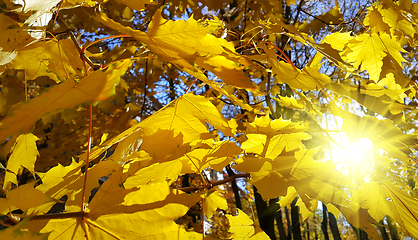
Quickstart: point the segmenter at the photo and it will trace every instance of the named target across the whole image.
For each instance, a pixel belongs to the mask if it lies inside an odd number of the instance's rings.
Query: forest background
[[[390,1],[337,0],[332,1],[286,0],[173,1],[129,0],[88,1],[76,0],[1,0],[0,5],[0,142],[1,184],[0,210],[2,227],[0,239],[312,239],[402,239],[418,238],[417,159],[417,56],[418,4],[412,0]]]

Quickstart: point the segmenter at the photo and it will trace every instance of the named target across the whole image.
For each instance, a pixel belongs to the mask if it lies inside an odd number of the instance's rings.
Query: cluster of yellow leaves
[[[306,149],[303,142],[311,138],[304,125],[280,118],[271,120],[268,114],[240,124],[235,119],[227,120],[211,98],[186,93],[148,118],[93,148],[91,153],[80,155],[67,166],[57,165],[43,173],[35,173],[34,166],[39,154],[36,145],[38,138],[30,132],[35,123],[65,109],[75,108],[81,104],[95,104],[114,95],[116,86],[132,64],[132,60],[115,61],[106,68],[85,74],[77,48],[69,39],[32,42],[40,37],[28,31],[36,28],[46,28],[46,24],[28,27],[42,17],[51,16],[57,1],[49,1],[45,4],[38,1],[5,1],[8,8],[23,19],[21,24],[2,12],[0,32],[8,38],[0,41],[0,71],[8,69],[23,70],[28,81],[45,76],[58,83],[30,100],[14,104],[0,124],[0,141],[11,140],[3,187],[7,192],[6,197],[0,199],[0,214],[6,214],[12,210],[21,209],[25,218],[20,224],[0,232],[1,238],[22,237],[77,239],[186,239],[201,238],[202,234],[187,230],[176,221],[198,202],[204,199],[205,216],[209,218],[219,209],[227,209],[227,201],[220,191],[206,189],[199,193],[186,193],[172,187],[178,176],[189,173],[201,174],[207,167],[219,171],[232,162],[234,170],[251,173],[249,182],[255,186],[264,199],[283,197],[280,203],[284,207],[299,195],[303,218],[316,208],[318,200],[326,204],[337,214],[341,212],[353,226],[363,228],[374,238],[380,237],[373,225],[387,215],[394,219],[413,236],[417,237],[417,199],[411,196],[408,185],[374,177],[369,183],[356,186],[335,169],[336,163],[329,161],[317,161],[312,158],[319,149]],[[367,29],[354,37],[348,32],[336,32],[328,35],[318,44],[306,32],[317,33],[321,27],[316,20],[297,26],[266,23],[265,29],[272,35],[285,35],[317,50],[317,54],[301,70],[289,62],[279,61],[276,50],[268,45],[261,45],[257,57],[237,54],[234,43],[212,34],[221,25],[221,21],[171,20],[163,19],[161,9],[155,12],[146,32],[123,25],[110,18],[97,6],[94,18],[108,27],[131,36],[146,47],[161,60],[172,63],[180,69],[202,81],[243,109],[253,113],[261,113],[235,92],[244,89],[257,96],[256,86],[245,71],[251,69],[264,72],[262,76],[273,75],[277,84],[286,84],[299,94],[300,99],[282,97],[274,98],[281,107],[304,109],[306,105],[316,107],[300,91],[310,91],[325,88],[335,93],[347,96],[387,119],[381,120],[371,116],[361,117],[340,109],[333,111],[345,121],[342,129],[353,139],[365,134],[393,158],[409,165],[409,156],[418,146],[416,135],[404,133],[392,123],[403,123],[403,111],[411,108],[402,102],[405,91],[416,92],[416,84],[406,80],[402,72],[404,44],[415,43],[417,6],[408,1],[403,5],[389,1],[372,3],[365,20]],[[269,239],[246,214],[239,210],[237,216],[227,215],[230,226],[229,231],[234,239]],[[330,77],[321,72],[323,57],[358,78],[358,71],[367,71],[367,76],[357,88],[332,81]],[[17,175],[24,168],[41,179],[13,188],[11,184],[19,185]],[[79,6],[94,7],[103,1],[68,0],[61,3],[64,9]],[[141,11],[154,2],[119,0],[126,8]],[[56,218],[48,218],[48,211],[65,197],[65,213]],[[335,23],[342,20],[337,7],[317,18]],[[231,140],[220,141],[211,128],[221,132],[223,137],[231,139],[238,133],[246,135],[240,146]],[[261,70],[249,61],[257,61],[271,68]],[[212,72],[222,83],[209,79],[204,70]],[[97,163],[86,170],[87,155]],[[88,206],[84,209],[84,199],[91,197]],[[100,159],[109,151],[114,152],[106,159]],[[288,6],[297,2],[287,1]]]

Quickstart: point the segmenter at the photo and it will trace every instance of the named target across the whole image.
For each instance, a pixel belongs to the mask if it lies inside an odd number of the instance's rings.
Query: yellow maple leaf
[[[257,240],[262,240],[262,239],[266,240],[270,239],[267,234],[254,224],[254,223],[244,212],[239,209],[237,209],[238,211],[238,216],[226,215],[229,221],[230,227],[229,232],[233,234],[232,240],[233,239],[242,240],[246,239]]]
[[[37,182],[36,181],[29,183],[20,186],[6,193],[6,198],[0,198],[0,214],[3,215],[8,213],[10,208],[12,210],[19,209],[25,212],[29,209],[35,207],[39,206],[47,202],[55,202],[53,198],[49,197],[39,190],[33,187]]]
[[[248,153],[255,153],[267,158],[274,159],[284,150],[288,152],[303,147],[302,140],[307,140],[311,136],[304,132],[306,127],[292,122],[288,120],[278,119],[271,121],[268,116],[263,116],[255,119],[252,123],[246,124],[247,129],[246,131],[248,140],[242,144],[242,148]]]
[[[205,196],[204,205],[204,216],[208,218],[212,217],[213,213],[219,208],[220,209],[226,210],[228,207],[226,198],[224,197],[220,191],[216,191],[211,193],[210,194],[210,195],[206,197]]]
[[[34,240],[47,240],[49,235],[48,233],[28,232],[30,231],[21,230],[24,225],[29,221],[29,218],[25,218],[17,224],[16,225],[7,227],[6,229],[0,230],[0,239],[6,239],[21,240],[25,240],[29,239]]]
[[[125,60],[110,65],[107,70],[103,71],[99,70],[92,73],[88,76],[83,78],[77,85],[72,79],[53,87],[48,91],[26,102],[19,103],[13,106],[4,120],[0,124],[0,140],[4,140],[16,133],[28,132],[34,123],[39,119],[49,114],[53,114],[58,110],[72,108],[78,105],[86,102],[91,103],[104,100],[114,94],[115,85],[119,83],[120,78],[126,71],[128,67],[132,64],[132,60]]]
[[[8,64],[8,68],[21,69],[26,71],[27,80],[35,79],[39,76],[47,76],[57,82],[68,80],[76,75],[83,68],[83,64],[80,58],[78,51],[73,42],[69,39],[59,40],[54,39],[47,41],[37,42],[19,51],[14,60]]]
[[[349,86],[338,83],[331,83],[326,86],[327,89],[331,90],[340,94],[351,98],[355,100],[362,105],[375,112],[398,123],[402,121],[403,116],[402,114],[402,110],[408,108],[408,106],[400,102],[400,96],[406,89],[389,89],[379,85],[375,84],[371,84],[365,85],[366,89]]]
[[[34,40],[28,32],[26,28],[13,28],[12,26],[18,24],[14,20],[5,14],[0,14],[0,22],[2,23],[0,27],[0,33],[3,37],[0,40],[0,66],[8,63],[14,59],[17,53],[16,50],[20,49]]]
[[[377,221],[380,221],[386,215],[391,217],[414,237],[418,237],[418,230],[416,227],[418,223],[418,201],[416,198],[412,198],[407,192],[396,187],[391,181],[384,180],[379,182],[372,182],[363,184],[361,188],[354,191],[353,196],[362,208],[368,209],[368,213]]]
[[[82,191],[84,180],[84,173],[81,172],[81,168],[84,162],[76,163],[74,160],[71,165],[64,167],[61,165],[56,166],[45,173],[39,173],[42,183],[36,187],[36,189],[55,199],[59,199],[65,195],[69,196],[66,202],[66,211],[79,211],[82,196]],[[88,175],[89,177],[86,183],[85,191],[88,197],[92,189],[100,186],[98,180],[100,177],[108,175],[120,168],[120,165],[111,161],[102,161],[88,169]],[[28,214],[36,214],[45,213],[56,203],[52,202],[53,203],[46,203],[37,207],[32,208],[28,210]]]
[[[351,206],[343,206],[335,205],[340,211],[351,225],[352,225],[356,228],[360,228],[364,230],[368,235],[374,239],[378,239],[382,237],[381,236],[377,231],[375,226],[376,222],[370,215],[367,211],[367,210],[362,208],[357,204],[353,202],[350,202]]]
[[[225,119],[221,113],[207,98],[191,94],[187,94],[180,97],[150,117],[132,127],[132,129],[142,129],[137,131],[126,130],[126,133],[122,133],[123,138],[118,136],[114,138],[120,139],[112,143],[120,142],[111,158],[116,161],[124,161],[127,149],[132,147],[132,143],[148,136],[150,140],[142,143],[145,146],[141,147],[152,153],[156,153],[160,159],[168,155],[169,151],[163,149],[159,146],[167,146],[167,149],[174,149],[179,145],[191,142],[197,139],[203,134],[209,133],[207,123],[219,130],[227,136],[233,136],[235,131],[235,125]],[[159,145],[155,145],[155,141],[159,141]],[[158,150],[162,152],[157,154]],[[130,135],[126,136],[129,131]],[[177,137],[181,133],[181,137]],[[99,150],[104,152],[104,149]]]
[[[119,239],[140,238],[169,239],[187,239],[191,237],[201,237],[201,234],[194,232],[188,232],[174,221],[185,214],[191,206],[201,199],[200,194],[188,194],[177,190],[171,189],[166,181],[150,185],[141,185],[130,189],[126,189],[122,186],[123,179],[127,177],[122,168],[119,168],[99,189],[86,210],[87,214],[79,217],[75,217],[68,219],[34,219],[23,227],[30,231],[35,230],[41,233],[46,233],[51,232],[49,237],[52,239],[60,238],[71,239]]]
[[[173,161],[152,164],[151,166],[144,167],[138,171],[132,176],[126,179],[123,185],[126,189],[130,189],[142,185],[150,185],[163,182],[167,182],[170,184],[174,182],[180,174],[182,168],[182,164],[178,159]]]
[[[21,167],[25,167],[27,169],[32,173],[34,173],[34,167],[37,157],[39,153],[37,149],[36,141],[40,139],[31,133],[21,134],[16,140],[15,144],[12,148],[12,153],[10,157],[7,162],[7,169],[3,185],[3,189],[10,189],[11,183],[18,184],[17,179],[17,175]]]
[[[192,151],[184,154],[179,160],[181,160],[183,164],[182,173],[190,173],[194,172],[199,173],[205,168],[210,167],[217,171],[221,171],[227,164],[233,160],[233,157],[241,153],[242,150],[233,142],[225,141],[218,142],[214,143],[213,139],[209,139],[201,146],[193,147]]]
[[[304,91],[312,90],[321,88],[326,84],[331,82],[331,79],[327,76],[323,74],[319,73],[320,65],[312,66],[305,66],[302,71],[288,63],[282,61],[278,61],[274,49],[264,48],[268,57],[268,60],[273,67],[273,71],[276,75],[275,80],[280,83],[286,83],[291,87],[297,89],[301,89]]]
[[[372,34],[364,33],[359,35],[353,40],[348,43],[347,48],[344,54],[347,61],[353,64],[353,66],[357,68],[360,67],[360,70],[367,70],[370,80],[377,82],[380,80],[380,74],[382,70],[383,62],[383,57],[390,56],[399,66],[403,66],[400,64],[405,60],[399,52],[405,52],[400,45],[399,42],[394,39],[388,34],[384,32],[378,33],[370,33]]]
[[[177,65],[187,68],[193,68],[193,62],[199,64],[213,72],[227,83],[240,88],[254,88],[249,78],[245,76],[239,63],[246,65],[250,64],[235,51],[234,45],[224,39],[216,37],[210,34],[214,30],[214,26],[210,25],[206,27],[199,23],[191,17],[187,21],[183,20],[172,21],[162,18],[161,14],[161,10],[157,10],[152,19],[147,29],[147,33],[124,26],[110,19],[103,13],[98,13],[97,20],[114,29],[129,35],[146,44],[150,50],[160,56],[164,62],[168,60]]]

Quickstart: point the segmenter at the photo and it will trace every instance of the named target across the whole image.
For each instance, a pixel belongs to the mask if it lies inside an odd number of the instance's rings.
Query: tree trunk
[[[292,230],[290,218],[289,214],[288,209],[287,207],[284,208],[285,214],[285,215],[287,223],[287,230],[288,228],[287,232],[288,230],[287,238],[288,240],[292,240]]]
[[[360,229],[359,228],[360,234],[360,240],[368,240],[368,236],[366,232],[364,230]]]
[[[383,220],[382,219],[379,223],[378,227],[381,233],[382,237],[383,240],[389,240],[388,234],[387,234]]]
[[[275,214],[276,219],[276,223],[278,228],[280,240],[286,240],[287,238],[283,223],[282,211],[280,208]]]
[[[386,216],[386,220],[388,223],[388,225],[391,237],[392,240],[399,240],[399,236],[397,230],[395,222],[394,224],[392,218],[388,216]]]
[[[292,227],[293,239],[296,240],[302,240],[299,217],[299,209],[297,205],[296,207],[296,203],[298,198],[295,198],[291,204],[291,213]]]
[[[323,213],[323,220],[321,224],[321,228],[324,234],[324,238],[325,240],[329,240],[329,237],[327,229],[328,222],[328,218],[327,209],[326,205],[322,203]]]
[[[254,186],[253,185],[255,200],[256,208],[260,226],[263,231],[269,236],[271,240],[276,240],[275,232],[274,227],[274,212],[270,211],[268,211],[267,203],[263,200],[261,196],[258,192],[256,187]]]
[[[242,206],[239,193],[239,189],[237,185],[236,181],[235,179],[231,181],[231,185],[234,195],[236,208],[242,210]],[[233,176],[234,174],[234,173],[230,166],[226,166],[226,170],[229,176]]]
[[[329,222],[330,229],[332,233],[334,239],[337,240],[341,240],[341,238],[338,227],[337,221],[335,217],[332,213],[328,212]]]

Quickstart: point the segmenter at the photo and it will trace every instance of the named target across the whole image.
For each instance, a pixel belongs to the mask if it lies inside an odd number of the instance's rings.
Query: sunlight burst
[[[374,171],[374,155],[373,144],[371,140],[367,138],[361,138],[357,141],[351,142],[344,132],[336,133],[333,138],[340,146],[335,143],[331,144],[330,153],[331,160],[338,163],[336,167],[337,170],[346,175],[350,175],[353,177],[360,177],[360,179],[368,178],[367,177],[370,173]]]

